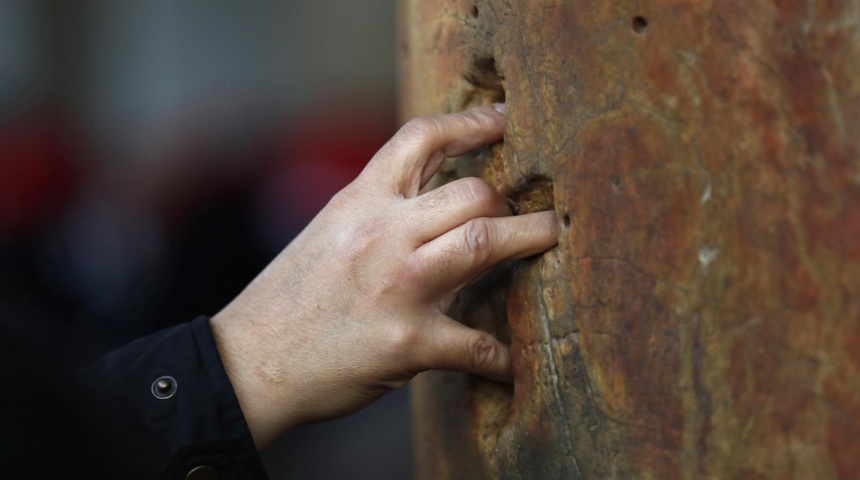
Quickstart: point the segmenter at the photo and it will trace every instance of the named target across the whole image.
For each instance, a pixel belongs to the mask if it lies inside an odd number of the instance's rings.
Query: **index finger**
[[[378,185],[392,189],[394,193],[410,198],[416,196],[421,189],[437,171],[445,157],[459,156],[501,139],[504,131],[504,103],[495,105],[479,107],[458,113],[415,118],[406,123],[379,151],[369,163],[365,171],[373,177]]]

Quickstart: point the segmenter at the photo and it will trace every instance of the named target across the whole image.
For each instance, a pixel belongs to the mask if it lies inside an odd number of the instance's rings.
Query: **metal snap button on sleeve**
[[[172,376],[161,376],[154,381],[151,386],[151,391],[154,396],[159,399],[167,399],[173,396],[177,390],[177,382]]]
[[[195,467],[189,471],[184,480],[218,480],[219,476],[217,471],[214,467],[207,465],[202,465]]]

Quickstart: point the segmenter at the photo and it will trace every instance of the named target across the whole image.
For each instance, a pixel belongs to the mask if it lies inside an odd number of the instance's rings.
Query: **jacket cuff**
[[[267,477],[234,391],[221,361],[207,317],[200,317],[191,322],[176,326],[134,341],[102,358],[87,373],[90,390],[107,410],[110,419],[109,434],[119,442],[124,442],[125,463],[143,478],[184,478],[193,470],[203,478],[216,472],[219,479],[246,479]]]

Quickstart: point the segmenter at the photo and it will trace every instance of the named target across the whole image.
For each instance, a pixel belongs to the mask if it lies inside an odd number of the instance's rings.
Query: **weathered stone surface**
[[[414,381],[414,401],[419,479],[729,478],[756,479],[860,478],[860,90],[860,0],[478,0],[401,0],[400,52],[403,117],[452,111],[505,99],[508,106],[506,141],[475,155],[450,161],[437,181],[477,174],[515,201],[521,212],[555,208],[561,227],[561,244],[551,252],[497,272],[463,295],[455,309],[461,320],[511,340],[517,382],[513,388],[456,373],[429,373]]]

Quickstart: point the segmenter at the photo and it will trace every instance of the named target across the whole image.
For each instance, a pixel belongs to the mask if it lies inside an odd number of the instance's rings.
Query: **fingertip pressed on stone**
[[[506,103],[494,103],[493,106],[494,110],[502,114],[505,114],[506,107]]]

